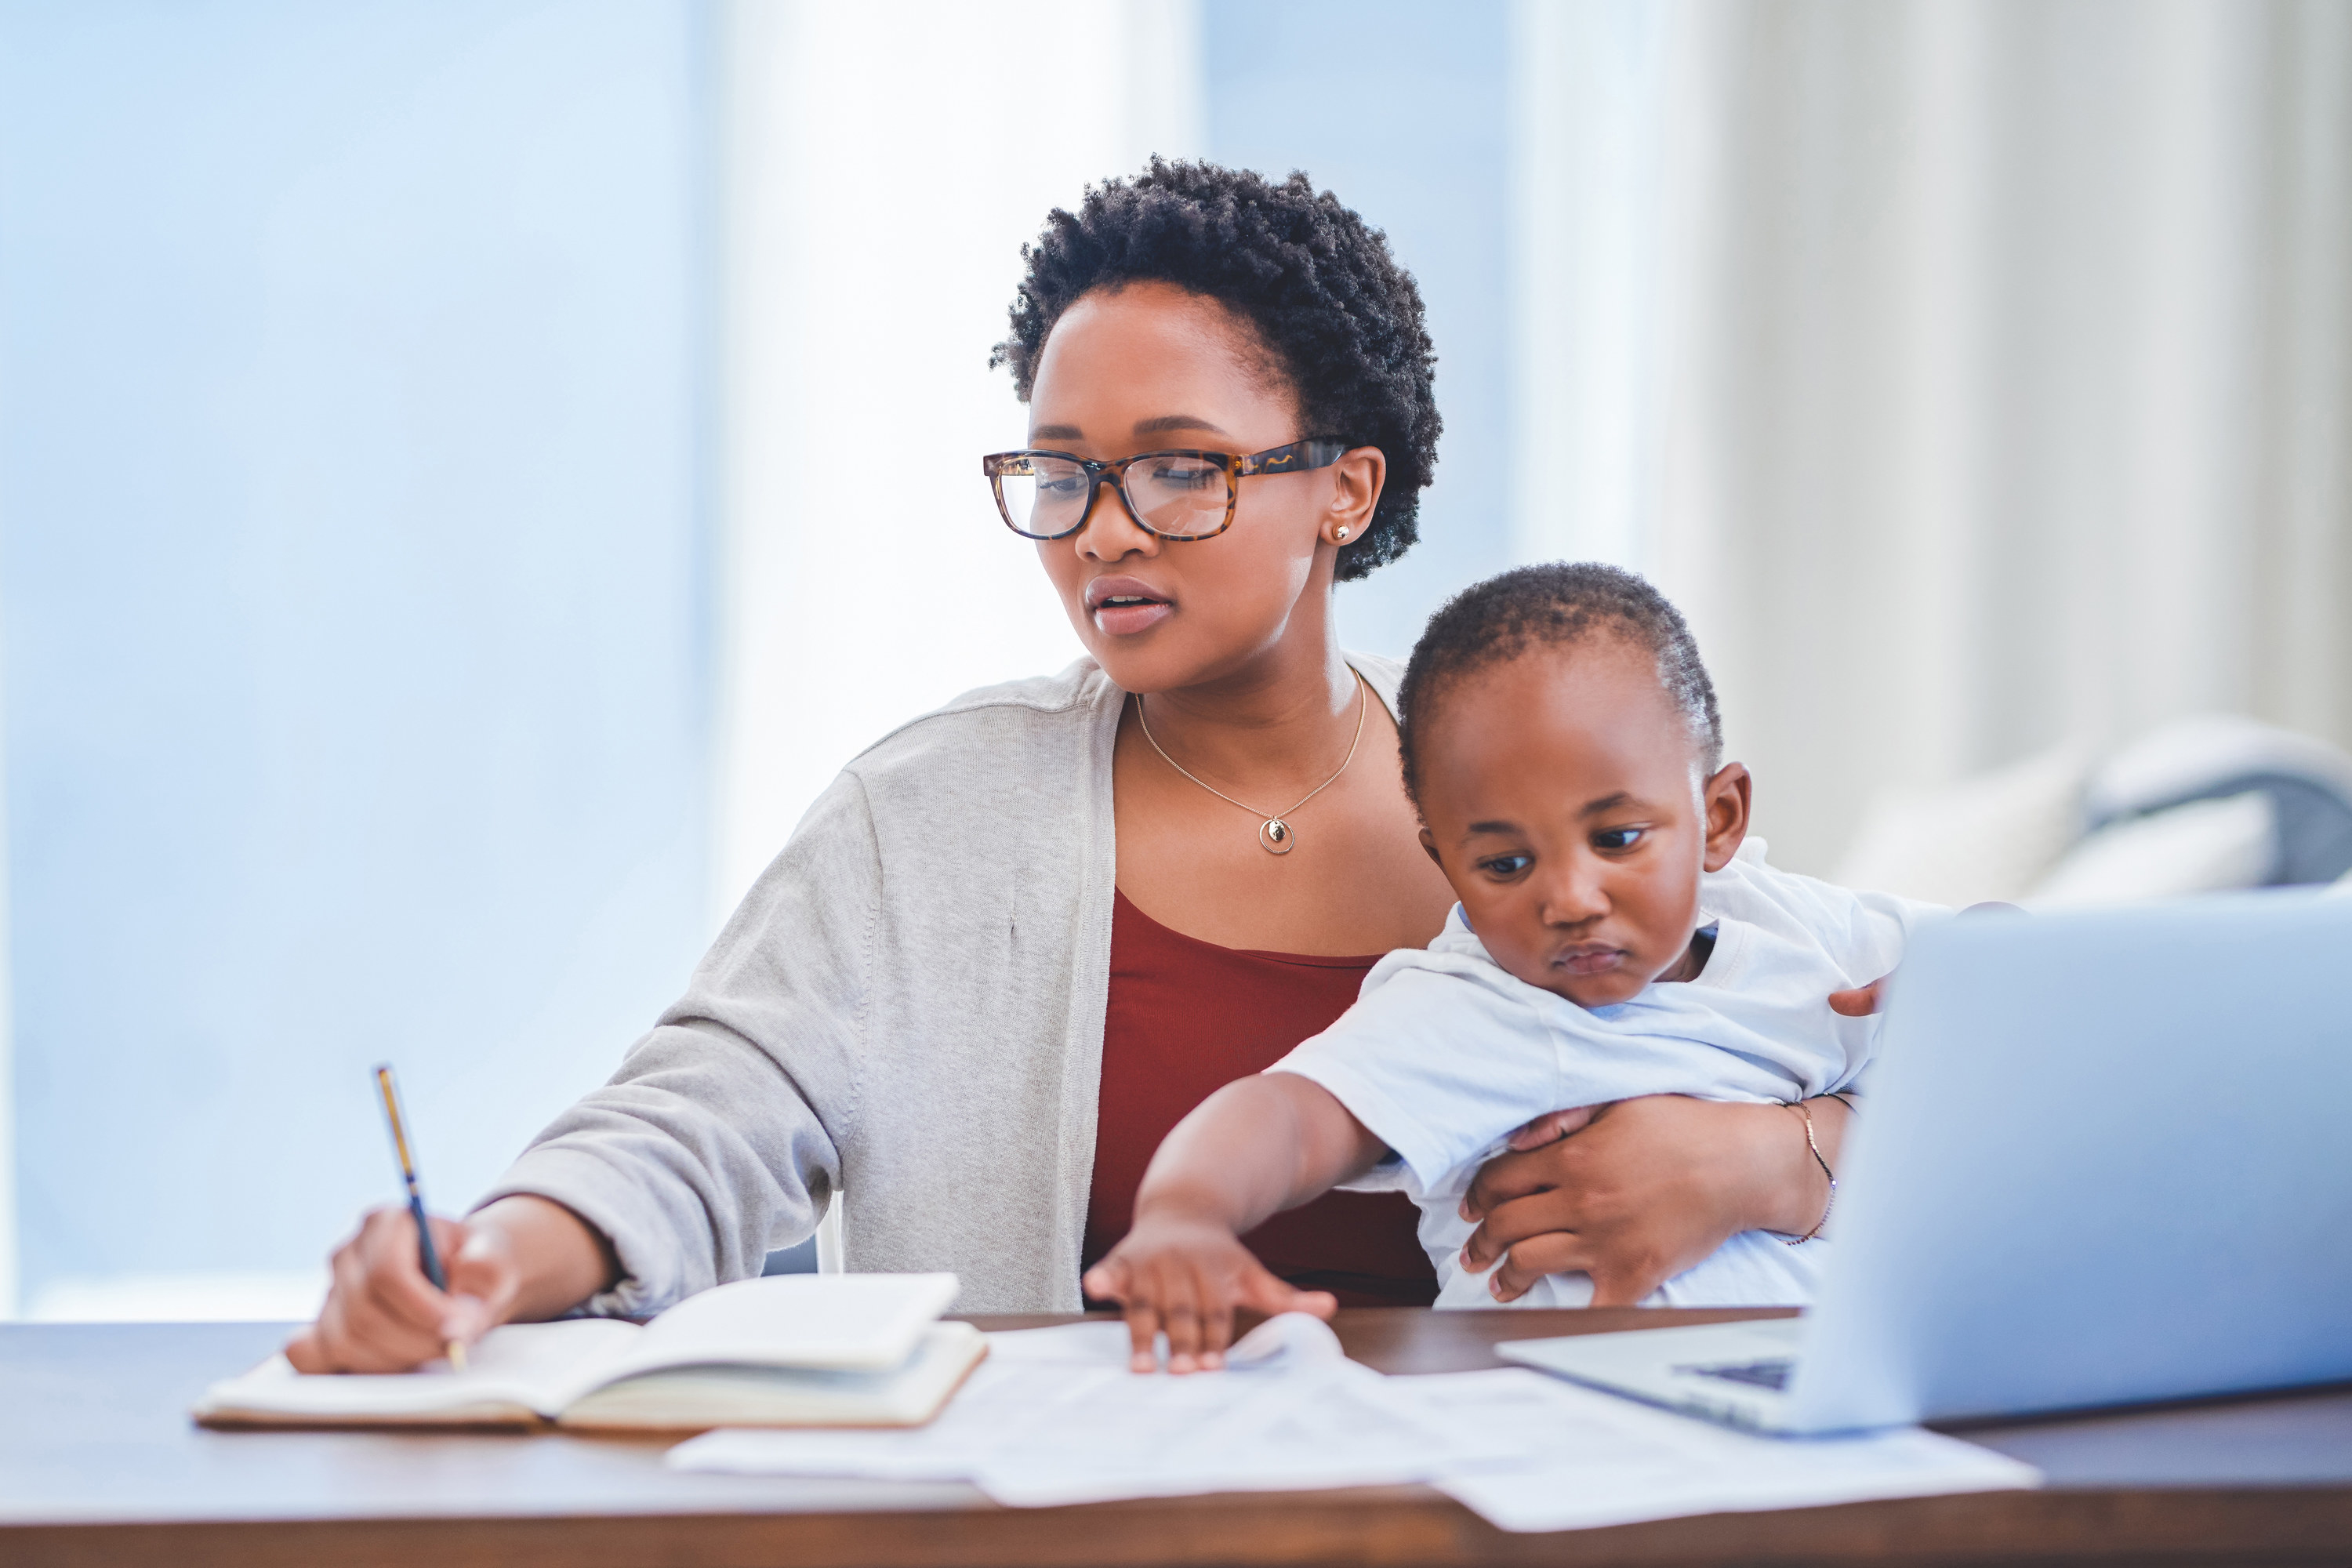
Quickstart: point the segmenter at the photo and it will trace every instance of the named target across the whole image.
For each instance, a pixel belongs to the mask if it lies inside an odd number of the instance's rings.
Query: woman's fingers
[[[1525,1151],[1504,1153],[1486,1163],[1474,1180],[1458,1212],[1465,1220],[1477,1221],[1501,1205],[1559,1186],[1564,1155],[1575,1141],[1565,1137]],[[1588,1122],[1602,1108],[1584,1108]]]
[[[1580,1107],[1551,1111],[1532,1120],[1512,1133],[1507,1141],[1510,1151],[1524,1152],[1559,1141],[1588,1125],[1593,1117],[1593,1107]]]
[[[1509,1255],[1495,1289],[1505,1300],[1523,1293],[1543,1272],[1559,1270],[1567,1256],[1593,1279],[1598,1305],[1636,1302],[1743,1229],[1784,1229],[1796,1221],[1792,1198],[1798,1157],[1811,1158],[1801,1138],[1791,1143],[1778,1106],[1708,1102],[1661,1095],[1600,1107],[1590,1127],[1560,1142],[1491,1162],[1472,1192],[1480,1221],[1464,1247],[1465,1266],[1486,1272]],[[1573,1233],[1573,1252],[1528,1244],[1550,1233]],[[1804,1173],[1812,1208],[1801,1224],[1818,1214],[1818,1172]]]
[[[1524,1240],[1551,1233],[1572,1233],[1580,1230],[1584,1217],[1580,1195],[1567,1189],[1548,1188],[1489,1207],[1464,1247],[1465,1262],[1475,1270],[1484,1270]]]
[[[1587,1270],[1592,1262],[1590,1251],[1573,1233],[1554,1231],[1528,1238],[1509,1249],[1488,1279],[1488,1290],[1498,1302],[1511,1302],[1524,1294],[1547,1274]]]
[[[471,1344],[509,1314],[521,1287],[520,1271],[504,1232],[494,1226],[475,1226],[437,1219],[433,1222],[449,1280],[448,1306],[441,1326],[442,1338]]]
[[[1574,1234],[1554,1232],[1531,1237],[1512,1247],[1489,1279],[1488,1290],[1498,1302],[1508,1303],[1522,1297],[1548,1274],[1585,1272],[1593,1281],[1592,1307],[1636,1306],[1656,1290],[1672,1270],[1655,1259],[1632,1260],[1605,1254]]]
[[[390,1372],[408,1370],[444,1353],[452,1301],[425,1279],[419,1265],[414,1220],[404,1208],[383,1207],[367,1214],[357,1233],[332,1255],[330,1294],[315,1323],[290,1341],[286,1353],[298,1370],[305,1372]]]

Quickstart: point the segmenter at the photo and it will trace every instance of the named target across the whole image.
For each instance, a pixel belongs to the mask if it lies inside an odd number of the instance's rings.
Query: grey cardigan
[[[707,1287],[759,1273],[767,1252],[811,1235],[833,1194],[845,1194],[844,1262],[853,1271],[951,1270],[962,1278],[959,1310],[1074,1310],[1092,1170],[1116,876],[1111,759],[1124,694],[1088,659],[1056,675],[979,689],[899,728],[852,761],[806,815],[698,966],[686,993],[629,1051],[617,1075],[549,1126],[485,1198],[534,1193],[569,1206],[612,1239],[625,1278],[589,1310],[640,1316]],[[1401,668],[1392,660],[1348,656],[1392,710]]]

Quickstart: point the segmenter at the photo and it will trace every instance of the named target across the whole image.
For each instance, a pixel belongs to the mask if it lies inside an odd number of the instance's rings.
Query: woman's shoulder
[[[853,757],[845,769],[871,789],[908,785],[940,777],[958,778],[1062,763],[1086,756],[1124,696],[1091,659],[1083,658],[1059,672],[976,688],[899,725]]]
[[[1393,713],[1404,669],[1404,662],[1383,655],[1349,652],[1344,655],[1351,666],[1360,672]]]

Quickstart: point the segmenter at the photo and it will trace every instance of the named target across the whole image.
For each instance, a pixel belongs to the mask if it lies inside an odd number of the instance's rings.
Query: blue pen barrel
[[[412,1182],[409,1194],[409,1205],[418,1231],[419,1262],[425,1275],[435,1287],[446,1293],[448,1288],[446,1275],[427,1222],[426,1212],[420,1194]]]

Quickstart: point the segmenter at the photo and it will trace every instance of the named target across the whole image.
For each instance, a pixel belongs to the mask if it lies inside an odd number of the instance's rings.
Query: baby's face
[[[1445,873],[1474,929],[1494,958],[1516,977],[1591,1008],[1627,1001],[1656,978],[1689,978],[1701,872],[1727,863],[1745,835],[1749,778],[1736,763],[1706,778],[1687,724],[1659,681],[1654,659],[1639,647],[1604,633],[1564,647],[1540,646],[1502,664],[1477,670],[1441,695],[1434,725],[1417,735],[1424,842]]]

